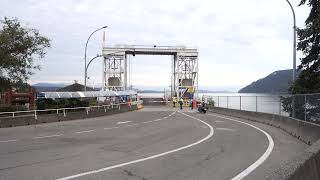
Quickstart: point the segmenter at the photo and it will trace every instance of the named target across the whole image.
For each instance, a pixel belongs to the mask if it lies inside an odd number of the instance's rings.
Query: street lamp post
[[[294,22],[293,30],[294,28],[293,34],[294,32],[293,37],[293,75],[292,73],[293,77],[292,79],[294,83],[296,79],[296,49],[297,49],[296,45],[297,47],[296,42],[296,33],[297,29],[296,24],[296,17],[294,9],[292,5],[289,0],[286,0],[290,7],[292,11],[293,15],[293,24]]]
[[[85,85],[86,85],[86,80],[88,79],[87,74],[89,66],[92,62],[94,60],[97,58],[104,56],[110,55],[118,53],[121,53],[125,51],[115,51],[117,52],[108,53],[110,54],[99,55],[99,54],[95,56],[95,57],[90,60],[88,64],[86,64],[85,69],[85,78],[84,76],[85,81]],[[131,52],[134,54],[134,51]],[[85,91],[86,91],[86,87],[85,86]]]
[[[90,39],[93,34],[98,31],[104,29],[108,27],[109,26],[104,26],[102,27],[98,29],[97,29],[91,33],[86,42],[85,49],[85,53],[84,57],[85,61],[85,77],[84,82],[85,86],[85,90],[86,92],[86,87],[87,81],[86,76],[87,62],[86,64],[87,52],[87,46]]]
[[[86,82],[88,78],[87,75],[88,68],[92,61],[99,57],[102,57],[102,55],[96,55],[95,57],[91,59],[87,65],[85,67],[85,92],[86,90]]]
[[[292,11],[293,17],[293,25],[294,23],[293,30],[293,74],[292,72],[293,77],[292,79],[293,83],[295,82],[296,78],[296,48],[297,50],[296,45],[297,47],[296,42],[296,33],[297,29],[296,24],[296,17],[294,9],[292,5],[289,0],[286,0],[290,7]],[[295,108],[295,96],[293,96],[292,101],[292,117],[295,118],[296,111]]]

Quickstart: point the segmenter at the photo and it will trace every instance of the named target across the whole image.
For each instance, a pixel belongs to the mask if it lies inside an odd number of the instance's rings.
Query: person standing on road
[[[174,107],[176,107],[177,99],[178,98],[174,97],[172,98],[173,106]]]
[[[180,107],[181,111],[183,108],[183,100],[182,96],[179,100]]]

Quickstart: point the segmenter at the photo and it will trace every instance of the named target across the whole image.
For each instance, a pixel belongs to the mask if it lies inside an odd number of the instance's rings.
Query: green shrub
[[[7,112],[22,111],[26,111],[28,110],[26,106],[20,105],[0,105],[0,112]]]

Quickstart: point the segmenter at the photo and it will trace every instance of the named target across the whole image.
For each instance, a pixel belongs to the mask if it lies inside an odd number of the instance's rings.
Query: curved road
[[[128,179],[133,180],[202,179],[262,179],[275,169],[279,167],[288,160],[298,155],[307,145],[274,127],[230,117],[209,113],[205,115],[187,110],[181,111],[177,109],[157,107],[159,108],[146,108],[139,111],[89,119],[22,127],[0,129],[0,179],[28,179],[32,180],[53,179]]]

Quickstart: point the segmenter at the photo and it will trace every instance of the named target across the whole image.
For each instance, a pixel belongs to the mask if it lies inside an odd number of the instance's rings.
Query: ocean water
[[[213,101],[214,101],[216,107],[220,107],[233,109],[244,110],[248,111],[261,112],[286,116],[290,115],[288,114],[290,113],[283,111],[283,110],[280,97],[279,95],[263,94],[258,94],[250,93],[252,94],[236,93],[199,93],[199,98],[202,98],[204,96],[209,99]],[[142,97],[164,97],[164,93],[140,93],[139,96]]]

